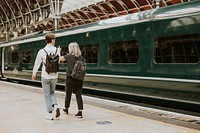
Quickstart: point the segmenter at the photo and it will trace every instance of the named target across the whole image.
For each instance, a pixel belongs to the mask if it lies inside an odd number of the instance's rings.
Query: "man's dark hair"
[[[46,43],[52,43],[52,40],[55,39],[55,35],[52,33],[47,33],[45,37]]]

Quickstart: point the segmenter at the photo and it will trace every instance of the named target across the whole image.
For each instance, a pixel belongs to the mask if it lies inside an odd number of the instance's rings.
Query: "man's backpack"
[[[72,70],[71,77],[72,75],[72,78],[79,80],[84,80],[85,75],[86,71],[86,66],[85,59],[81,56],[77,57],[75,57],[75,61],[76,59],[74,66]]]
[[[59,59],[59,55],[57,55],[57,50],[56,48],[56,52],[52,54],[51,52],[49,55],[45,49],[43,49],[46,53],[46,60],[45,69],[48,74],[51,73],[57,73],[59,70],[59,63],[58,65]]]

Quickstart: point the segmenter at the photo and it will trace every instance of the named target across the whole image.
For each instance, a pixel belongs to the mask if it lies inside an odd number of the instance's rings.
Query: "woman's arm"
[[[59,60],[61,61],[65,61],[67,60],[63,57],[65,56],[60,56]]]

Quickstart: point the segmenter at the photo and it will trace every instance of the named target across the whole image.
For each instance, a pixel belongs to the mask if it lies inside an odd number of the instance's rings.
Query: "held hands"
[[[65,61],[65,58],[62,56],[60,56],[59,60],[61,61]]]

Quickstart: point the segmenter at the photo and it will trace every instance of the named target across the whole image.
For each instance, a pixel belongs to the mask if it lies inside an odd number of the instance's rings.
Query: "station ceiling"
[[[37,32],[46,31],[53,31],[59,29],[63,29],[76,26],[95,22],[106,19],[128,14],[130,14],[146,10],[150,10],[156,7],[155,1],[160,1],[160,7],[164,7],[185,2],[192,1],[190,0],[0,0],[0,41],[2,42],[7,40],[8,41],[17,36],[22,36],[28,34],[32,34]]]

